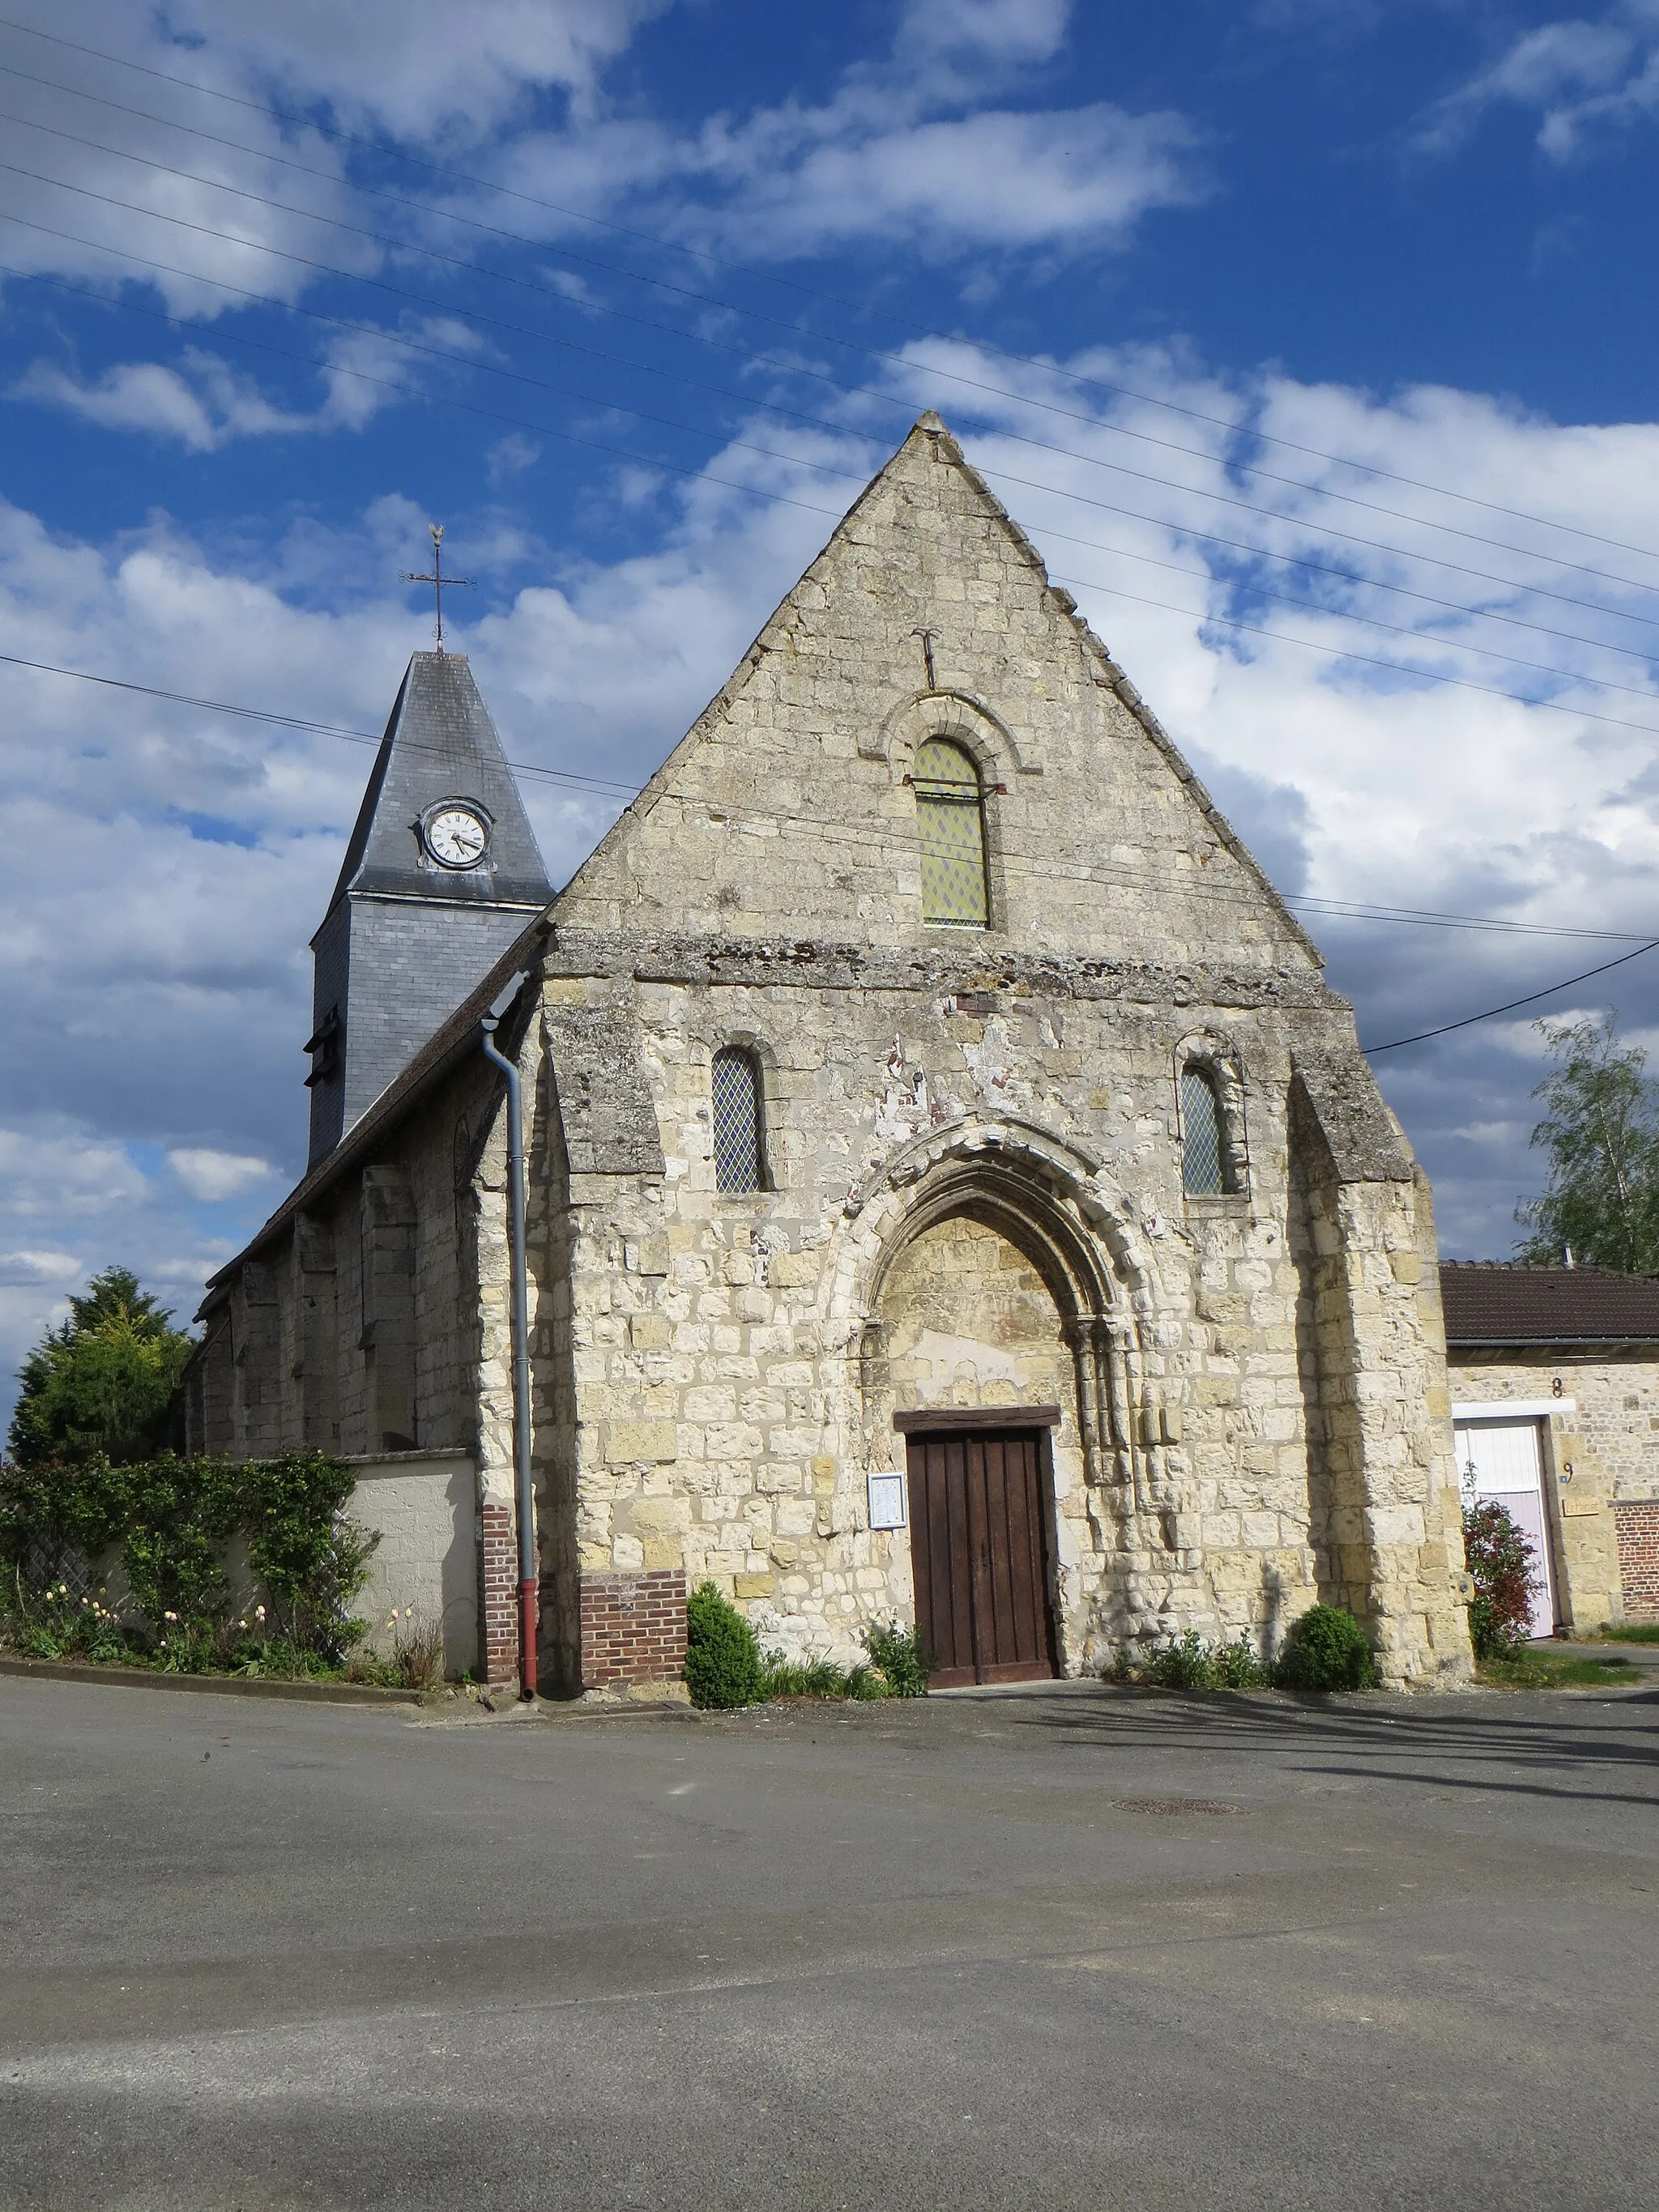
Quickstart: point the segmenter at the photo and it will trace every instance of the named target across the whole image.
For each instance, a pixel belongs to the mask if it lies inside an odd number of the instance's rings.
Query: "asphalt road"
[[[107,2212],[213,2208],[1404,2208],[1629,2211],[1659,2197],[1656,1899],[1659,1893],[1659,1692],[1296,1703],[1265,1696],[1198,1699],[1083,1686],[866,1708],[807,1707],[720,1717],[467,1721],[0,1678],[0,2205]]]

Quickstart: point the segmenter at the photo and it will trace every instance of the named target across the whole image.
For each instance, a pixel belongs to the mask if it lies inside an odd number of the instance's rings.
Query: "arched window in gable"
[[[716,1186],[720,1192],[735,1194],[757,1191],[765,1187],[762,1075],[757,1055],[742,1047],[725,1047],[714,1053],[712,1066],[713,1131]]]
[[[1219,1086],[1213,1069],[1201,1062],[1188,1062],[1182,1072],[1180,1089],[1183,1188],[1188,1195],[1220,1194],[1237,1188]]]
[[[982,788],[977,766],[964,748],[949,739],[937,737],[927,739],[916,750],[911,779],[916,799],[920,844],[922,915],[925,923],[984,928],[990,923]]]

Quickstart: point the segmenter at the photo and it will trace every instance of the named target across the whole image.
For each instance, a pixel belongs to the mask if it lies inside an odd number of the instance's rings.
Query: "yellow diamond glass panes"
[[[962,748],[946,740],[936,738],[926,741],[916,752],[912,778],[917,804],[923,920],[927,922],[984,927],[988,922],[983,816],[979,778],[974,762]]]

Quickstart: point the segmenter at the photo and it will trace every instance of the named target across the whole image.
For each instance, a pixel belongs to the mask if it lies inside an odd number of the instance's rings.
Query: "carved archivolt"
[[[850,1197],[831,1297],[835,1311],[857,1336],[866,1401],[880,1387],[886,1333],[879,1315],[883,1285],[898,1255],[919,1235],[941,1221],[966,1215],[995,1230],[1031,1261],[1053,1295],[1074,1356],[1080,1438],[1089,1482],[1116,1491],[1120,1512],[1132,1515],[1148,1501],[1152,1437],[1141,1350],[1143,1319],[1150,1322],[1156,1304],[1152,1258],[1130,1208],[1119,1194],[1103,1186],[1098,1163],[1058,1136],[1011,1117],[993,1122],[970,1117],[923,1133],[898,1149]]]
[[[890,762],[896,768],[907,769],[916,748],[931,737],[949,737],[963,745],[975,760],[984,781],[994,787],[1012,774],[1040,775],[1042,769],[992,709],[967,694],[935,689],[914,695],[894,709],[882,724],[860,736],[860,752],[866,757]]]

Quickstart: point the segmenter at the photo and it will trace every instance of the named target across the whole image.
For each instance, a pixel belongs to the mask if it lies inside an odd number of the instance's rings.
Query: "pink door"
[[[1460,1484],[1465,1499],[1491,1500],[1503,1505],[1532,1544],[1536,1565],[1531,1605],[1531,1634],[1537,1638],[1553,1634],[1554,1610],[1548,1534],[1543,1492],[1540,1428],[1537,1420],[1483,1420],[1456,1424],[1455,1433]]]

